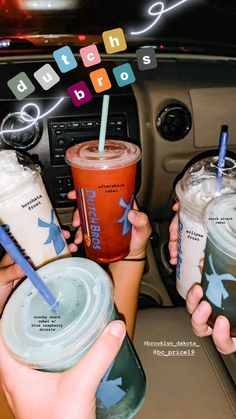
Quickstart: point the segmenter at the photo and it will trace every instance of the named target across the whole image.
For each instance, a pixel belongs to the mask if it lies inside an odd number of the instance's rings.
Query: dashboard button
[[[66,147],[66,143],[64,139],[59,139],[57,143],[57,147],[59,148],[63,148],[62,149]]]
[[[63,154],[55,154],[55,159],[64,159],[65,155]]]

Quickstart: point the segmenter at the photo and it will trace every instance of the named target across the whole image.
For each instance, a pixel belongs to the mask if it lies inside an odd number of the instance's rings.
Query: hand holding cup
[[[236,338],[230,337],[230,325],[228,319],[222,315],[217,317],[213,329],[207,323],[207,322],[212,310],[210,304],[206,301],[201,301],[203,296],[203,291],[201,285],[195,284],[188,293],[186,302],[187,304],[187,308],[192,317],[191,321],[194,333],[198,336],[202,337],[207,336],[212,336],[214,342],[218,351],[224,354],[228,354],[236,352]]]
[[[3,387],[9,404],[16,418],[17,419],[42,419],[63,419],[68,416],[68,406],[70,406],[70,418],[75,419],[82,418],[95,419],[95,396],[97,388],[102,378],[120,349],[123,340],[125,336],[125,326],[123,322],[119,321],[115,321],[108,325],[95,343],[79,363],[69,370],[61,373],[50,373],[31,369],[15,360],[6,349],[0,333],[0,371]],[[76,388],[76,397],[72,389]]]

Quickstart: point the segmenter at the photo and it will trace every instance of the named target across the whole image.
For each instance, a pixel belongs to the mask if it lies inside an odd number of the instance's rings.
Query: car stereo
[[[72,117],[56,118],[48,120],[48,127],[50,147],[50,159],[52,165],[59,165],[64,164],[65,158],[65,152],[68,147],[76,143],[83,142],[90,139],[97,139],[99,135],[100,125],[100,116],[90,116],[86,117]],[[108,118],[107,131],[107,136],[110,138],[123,139],[127,139],[128,131],[126,115],[120,114],[113,115]]]
[[[73,182],[69,166],[66,165],[65,160],[65,155],[67,148],[74,144],[90,140],[97,139],[99,138],[100,122],[101,119],[100,115],[85,115],[81,116],[75,116],[67,117],[63,116],[51,118],[47,121],[48,125],[50,156],[50,178],[46,179],[54,205],[58,207],[65,206],[65,205],[69,206],[74,204],[67,199],[67,193],[73,189]],[[127,119],[127,115],[124,113],[111,113],[109,116],[107,126],[107,138],[125,140],[138,144],[137,135],[134,135],[132,139],[128,138],[131,132]]]

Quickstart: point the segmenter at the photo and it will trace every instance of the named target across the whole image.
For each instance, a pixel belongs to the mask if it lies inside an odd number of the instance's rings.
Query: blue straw
[[[217,181],[216,190],[216,194],[219,195],[221,191],[221,188],[223,176],[221,169],[225,167],[225,160],[227,149],[229,135],[228,132],[228,126],[224,124],[221,128],[220,141],[218,158],[218,162],[217,166],[218,166],[216,183]]]
[[[110,96],[108,95],[104,95],[103,98],[102,111],[101,118],[101,122],[99,136],[99,145],[98,149],[99,153],[104,151],[106,134],[108,115],[109,106]]]
[[[44,299],[50,306],[53,310],[57,312],[58,308],[58,302],[55,298],[51,292],[27,260],[22,254],[19,249],[14,242],[9,236],[0,224],[0,242],[7,252],[11,257],[21,268],[36,288]]]

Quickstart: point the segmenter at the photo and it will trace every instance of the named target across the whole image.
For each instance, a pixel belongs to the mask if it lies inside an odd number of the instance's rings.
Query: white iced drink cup
[[[66,243],[62,235],[59,223],[42,180],[40,167],[36,165],[27,157],[13,150],[0,150],[0,223],[4,225],[6,230],[16,241],[25,255],[31,259],[36,268],[50,261],[70,254]]]
[[[27,278],[13,293],[4,310],[1,323],[2,333],[6,346],[19,361],[33,368],[45,371],[63,371],[75,365],[93,344],[109,322],[117,318],[113,301],[112,283],[106,272],[97,264],[87,259],[73,257],[55,261],[42,267],[37,271],[59,302],[59,311],[56,315]],[[132,418],[143,402],[146,387],[144,373],[129,341],[126,337],[124,342],[115,360],[110,367],[102,380],[97,392],[97,418]]]
[[[176,287],[180,295],[185,299],[189,290],[193,284],[201,282],[201,273],[199,267],[199,262],[204,256],[207,234],[204,228],[203,217],[203,211],[210,201],[217,196],[230,193],[236,192],[236,161],[230,158],[225,158],[225,168],[221,169],[222,175],[220,193],[217,186],[217,157],[210,157],[201,160],[196,163],[187,170],[182,178],[177,184],[175,190],[180,204],[179,219],[178,248],[178,258],[176,272]]]

